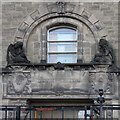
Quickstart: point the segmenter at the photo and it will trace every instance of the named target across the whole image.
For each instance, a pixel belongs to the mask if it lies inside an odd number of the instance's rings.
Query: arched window
[[[76,63],[77,61],[77,30],[73,28],[65,27],[60,27],[56,28],[48,30],[47,46],[47,62],[50,63],[55,63],[59,62],[64,63]]]

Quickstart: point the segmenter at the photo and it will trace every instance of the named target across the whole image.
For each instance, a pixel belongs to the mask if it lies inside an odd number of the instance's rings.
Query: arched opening
[[[60,27],[55,27],[51,29],[48,30],[47,43],[47,63],[55,63],[59,62],[64,63],[76,63],[77,61],[77,30],[75,28],[71,28],[68,26],[58,26]]]
[[[97,42],[94,36],[94,35],[88,27],[83,23],[77,20],[72,19],[62,17],[64,18],[56,18],[47,20],[35,27],[33,31],[31,33],[27,41],[26,51],[28,58],[31,62],[37,64],[38,62],[39,64],[41,60],[45,60],[48,63],[55,63],[59,62],[64,63],[78,63],[76,62],[81,61],[84,63],[89,63],[92,59],[95,54],[95,53],[97,49],[97,45],[96,47]],[[72,52],[72,47],[66,47],[70,51],[66,51],[63,49],[62,51],[58,51],[57,52],[58,47],[59,49],[65,48],[65,45],[62,45],[62,43],[62,42],[67,44],[66,46],[72,46],[68,43],[72,43],[74,47],[73,51]],[[63,38],[63,34],[65,37],[66,35],[66,40],[59,41],[55,39],[55,33],[57,37],[58,35],[60,40]],[[54,46],[55,49],[55,44],[57,47],[56,46],[56,51],[54,50],[52,53],[49,49],[48,50],[49,46]],[[50,39],[49,36],[50,36],[54,33],[54,40],[48,40]],[[64,60],[62,60],[65,55],[67,59],[63,61]],[[64,31],[61,33],[60,34],[60,29]],[[69,37],[71,36],[71,38],[69,38],[68,37],[68,33],[69,35]],[[63,52],[61,52],[64,50],[64,55],[63,53],[62,55]],[[57,44],[55,43],[59,43],[59,45]],[[50,48],[53,49],[53,47]],[[77,46],[77,51],[76,49]],[[64,32],[66,31],[66,33]],[[50,33],[51,35],[49,35]],[[60,35],[61,37],[60,39]],[[71,50],[69,49],[71,48]],[[60,52],[61,54],[59,54]],[[67,57],[68,55],[68,59]],[[55,59],[56,57],[56,61]],[[51,58],[51,62],[50,60]],[[57,53],[54,53],[55,52]],[[65,54],[66,53],[68,54]]]

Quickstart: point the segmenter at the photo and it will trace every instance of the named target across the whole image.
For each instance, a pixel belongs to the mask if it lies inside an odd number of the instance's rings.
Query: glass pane
[[[42,118],[52,118],[52,111],[42,111]],[[40,118],[40,117],[39,116],[39,118]]]
[[[62,110],[56,110],[54,111],[33,111],[32,114],[33,112],[32,116],[33,114],[33,118],[40,119],[41,118],[43,120],[49,119],[53,119],[53,118],[57,120],[58,119],[63,117]],[[71,108],[67,110],[64,110],[64,119],[71,119],[71,120],[75,118],[78,120],[79,119],[80,120],[84,120],[85,118],[85,111],[81,110],[80,111],[76,110],[72,110],[72,108]],[[87,116],[88,114],[87,119],[90,119],[90,110],[87,110]]]
[[[72,42],[74,43],[70,42],[68,43],[48,43],[48,52],[77,52],[77,43]]]
[[[84,118],[85,116],[85,111],[78,111],[78,118]],[[90,110],[87,110],[87,115],[90,115]]]
[[[79,111],[78,114],[78,118],[84,118],[85,112],[83,111]]]
[[[64,113],[64,118],[69,118],[70,119],[75,118],[75,112],[77,111],[69,110],[65,110]],[[76,118],[77,118],[77,117],[76,116]]]
[[[59,29],[51,30],[49,33],[49,39],[47,40],[52,41],[71,41],[76,40],[76,30],[68,28],[57,28]]]
[[[62,111],[58,110],[59,111],[53,111],[53,118],[56,119],[54,118],[58,119],[56,118],[62,118]]]
[[[76,63],[77,62],[76,55],[77,54],[48,54],[48,62],[51,63],[55,63],[59,62],[64,63]]]

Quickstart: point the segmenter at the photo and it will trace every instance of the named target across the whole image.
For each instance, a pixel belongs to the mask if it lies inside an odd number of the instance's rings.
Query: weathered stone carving
[[[88,80],[89,76],[89,72],[87,70],[86,72],[82,71],[74,71],[68,70],[66,71],[62,70],[56,71],[58,70],[51,71],[49,70],[45,71],[41,71],[39,72],[38,70],[34,71],[32,70],[29,74],[26,70],[26,72],[20,72],[20,71],[13,74],[13,73],[8,76],[8,78],[4,77],[4,79],[6,79],[7,84],[7,89],[6,94],[9,95],[69,95],[73,94],[77,95],[82,94],[89,94],[89,92],[90,84]]]
[[[23,50],[23,42],[17,41],[19,42],[14,43],[16,44],[11,44],[8,46],[7,53],[7,60],[8,64],[21,63],[30,63],[30,62],[27,58]]]
[[[63,87],[55,86],[57,87],[53,88],[53,91],[56,93],[54,94],[59,96],[60,95],[64,95],[65,93],[64,94],[65,91]]]
[[[47,8],[50,13],[55,12],[59,14],[64,14],[68,12],[73,12],[75,7],[75,6],[76,5],[65,2],[55,2],[57,3],[49,4],[48,4]]]
[[[115,74],[113,73],[111,73],[101,72],[102,73],[98,72],[94,73],[94,71],[92,72],[90,72],[89,77],[90,82],[91,86],[91,92],[93,92],[93,93],[97,91],[99,90],[97,89],[102,89],[106,92],[105,93],[113,94],[115,92],[113,88],[114,88],[114,80],[117,79]]]
[[[79,95],[83,94],[88,95],[93,94],[97,94],[98,89],[103,89],[105,92],[105,94],[113,95],[117,90],[118,89],[115,89],[116,84],[115,84],[118,79],[116,74],[114,73],[105,72],[107,71],[105,69],[103,72],[102,68],[98,68],[100,69],[92,70],[77,71],[65,70],[58,70],[50,71],[52,70],[42,71],[35,70],[27,71],[19,71],[19,69],[17,69],[15,73],[10,73],[7,75],[3,76],[3,80],[5,84],[6,82],[4,89],[5,89],[4,94],[5,97],[8,97],[14,95],[18,97],[20,96],[18,95],[25,95],[23,96],[24,98],[26,94],[29,97],[39,95],[54,95],[59,96],[70,95],[74,94],[75,95]]]
[[[58,63],[54,65],[54,68],[58,70],[63,70],[64,68],[64,64],[63,64],[60,62],[58,62]]]
[[[65,12],[65,7],[66,3],[64,2],[56,2],[57,6],[57,13],[62,14],[66,13]]]
[[[8,94],[23,94],[21,93],[27,94],[31,93],[30,87],[29,86],[31,81],[27,79],[29,79],[29,74],[17,73],[16,74],[11,76],[12,77],[12,81],[10,78],[8,83],[7,86],[7,90]]]
[[[114,64],[115,62],[115,58],[112,46],[110,45],[108,41],[104,39],[100,39],[99,44],[99,53],[96,54],[92,62],[95,63],[110,63]]]
[[[15,94],[15,92],[13,84],[10,80],[7,84],[7,95],[8,93]]]

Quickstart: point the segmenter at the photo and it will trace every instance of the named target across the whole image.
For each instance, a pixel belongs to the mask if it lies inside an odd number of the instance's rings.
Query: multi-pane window
[[[47,62],[50,63],[55,63],[59,62],[64,63],[76,63],[77,61],[77,33],[76,29],[65,27],[58,27],[60,28],[53,29],[48,31],[48,35],[47,50]]]
[[[81,120],[84,120],[85,119],[85,111],[83,110],[76,110],[79,108],[74,108],[74,111],[73,108],[67,108],[67,110],[64,110],[64,114],[62,110],[49,110],[49,107],[48,110],[44,111],[41,111],[41,114],[40,111],[33,111],[33,117],[37,119],[38,118],[45,119],[49,119],[47,118],[52,119],[60,119],[64,118],[65,119],[72,119],[70,120],[74,119],[72,120],[76,119],[79,120],[77,119]],[[90,110],[88,110],[86,111],[88,116],[86,116],[89,120],[90,119],[89,114],[90,116]]]

